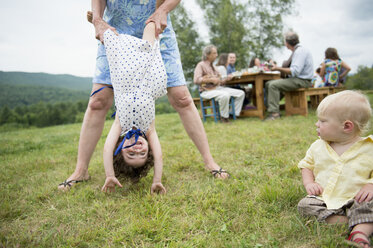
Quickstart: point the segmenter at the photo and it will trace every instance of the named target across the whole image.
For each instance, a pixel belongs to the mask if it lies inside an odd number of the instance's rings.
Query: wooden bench
[[[304,116],[308,116],[308,96],[310,99],[310,104],[312,108],[316,108],[323,99],[327,96],[343,90],[346,88],[342,86],[340,87],[332,87],[310,88],[300,88],[293,91],[285,92],[285,106],[286,116],[294,115],[295,114],[299,114]]]

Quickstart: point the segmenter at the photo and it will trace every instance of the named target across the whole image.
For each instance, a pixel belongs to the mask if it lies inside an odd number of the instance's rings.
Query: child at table
[[[165,189],[161,182],[163,163],[160,143],[155,128],[155,100],[166,93],[166,82],[167,78],[163,62],[160,54],[158,40],[154,41],[155,37],[155,26],[152,21],[144,28],[143,40],[127,35],[116,35],[112,30],[107,30],[104,35],[104,42],[110,69],[110,73],[114,91],[116,110],[116,117],[107,137],[104,147],[104,163],[106,179],[101,191],[108,192],[113,192],[116,185],[122,187],[117,178],[120,174],[135,181],[147,175],[150,168],[154,165],[154,174],[151,192],[166,193]]]
[[[350,233],[349,240],[365,247],[370,247],[369,237],[373,232],[373,158],[373,136],[361,137],[362,133],[367,130],[371,116],[371,107],[367,98],[359,92],[346,90],[326,97],[320,104],[317,109],[318,120],[316,124],[316,130],[320,138],[312,144],[308,150],[304,159],[299,162],[298,166],[301,170],[303,183],[308,195],[299,202],[298,207],[299,212],[305,216],[314,216],[320,221],[324,221],[328,223],[339,223],[348,222]]]
[[[325,52],[325,59],[321,66],[320,72],[320,76],[323,77],[324,85],[322,86],[333,86],[335,87],[339,85],[339,78],[343,78],[347,75],[350,70],[350,68],[345,62],[341,60],[336,49],[334,48],[327,48]],[[344,72],[340,73],[342,68]]]

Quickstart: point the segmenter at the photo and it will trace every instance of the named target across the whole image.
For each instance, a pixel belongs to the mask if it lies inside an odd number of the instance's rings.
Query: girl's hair
[[[255,66],[255,61],[257,58],[258,57],[254,57],[250,60],[249,67],[250,68],[251,68]]]
[[[144,165],[136,168],[128,165],[125,161],[121,152],[120,152],[116,155],[114,155],[113,160],[113,164],[115,175],[118,178],[122,177],[125,178],[130,179],[133,183],[137,183],[141,178],[146,176],[151,168],[154,166],[154,159],[152,151],[150,146],[149,145],[148,151],[148,155],[147,160],[146,160]],[[120,144],[124,137],[120,137],[117,142],[116,147]]]
[[[228,59],[228,53],[222,53],[220,56],[218,61],[216,65],[218,66],[223,65],[225,67],[227,63]]]
[[[211,55],[212,49],[217,49],[216,46],[212,45],[206,45],[208,46],[204,47],[202,55],[202,59],[203,61],[207,60],[207,57],[210,53]]]
[[[355,125],[359,134],[360,135],[369,130],[370,119],[372,114],[372,111],[370,103],[367,97],[359,91],[346,90],[328,96],[322,100],[317,109],[317,116],[324,116],[333,115],[342,122],[348,120],[352,121]]]
[[[326,49],[325,53],[325,57],[326,59],[339,60],[340,58],[338,54],[337,49],[329,47],[329,48]]]

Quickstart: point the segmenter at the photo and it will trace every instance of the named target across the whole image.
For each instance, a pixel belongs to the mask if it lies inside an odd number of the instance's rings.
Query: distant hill
[[[39,73],[17,72],[8,72],[0,71],[0,83],[15,85],[26,85],[41,86],[54,87],[78,91],[85,91],[89,92],[92,87],[92,77],[77,77],[72,75],[64,74],[55,74]]]
[[[0,92],[0,107],[7,105],[8,107],[13,108],[17,106],[21,106],[34,104],[40,102],[40,101],[49,103],[64,102],[74,102],[82,100],[88,100],[92,85],[92,78],[86,77],[78,77],[70,75],[58,75],[43,73],[11,72],[6,72],[0,71],[0,86],[2,90]]]

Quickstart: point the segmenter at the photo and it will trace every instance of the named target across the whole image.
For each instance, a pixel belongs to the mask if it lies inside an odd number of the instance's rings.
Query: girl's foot
[[[354,243],[354,245],[358,245],[365,248],[369,248],[371,247],[370,242],[368,236],[364,233],[360,231],[354,231],[353,233],[352,231],[348,238],[348,240]]]

